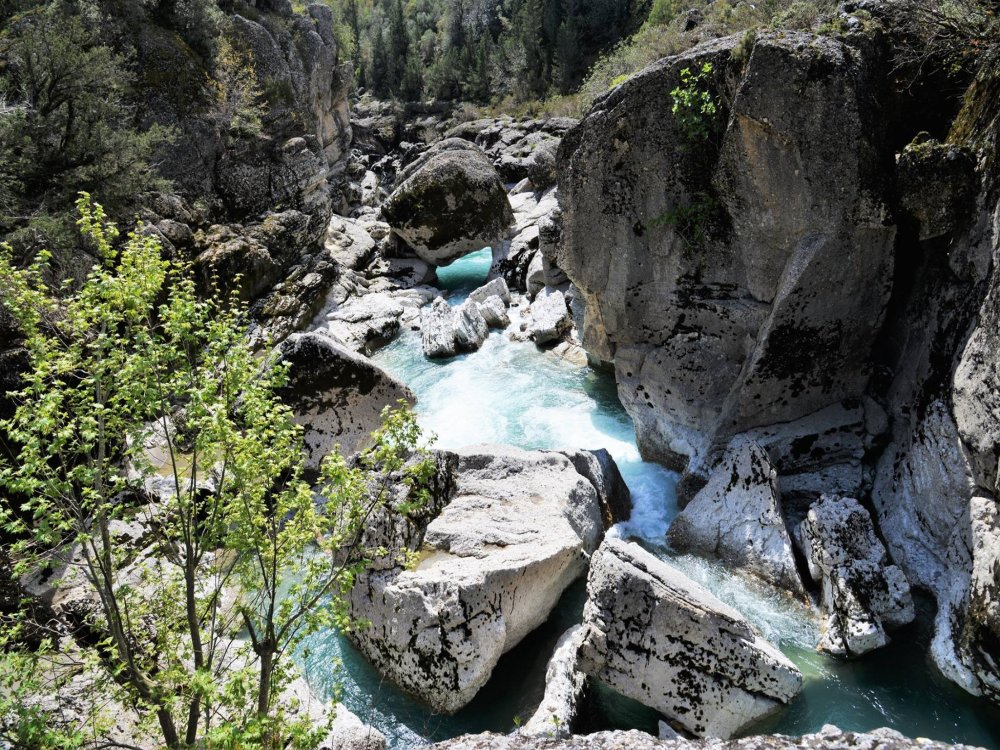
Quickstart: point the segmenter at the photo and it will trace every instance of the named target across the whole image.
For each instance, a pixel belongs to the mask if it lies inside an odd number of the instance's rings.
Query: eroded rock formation
[[[394,567],[364,573],[351,593],[352,614],[372,624],[350,634],[363,653],[385,676],[438,711],[453,712],[466,705],[486,682],[499,658],[545,620],[567,586],[584,572],[588,558],[602,538],[608,498],[628,490],[616,487],[617,472],[601,473],[598,483],[578,471],[570,457],[556,452],[531,452],[505,446],[476,446],[458,453],[454,493],[423,533],[411,539],[420,555],[413,569]]]
[[[633,418],[644,455],[677,465],[723,448],[732,435],[760,426],[792,422],[864,393],[873,342],[885,313],[892,282],[894,229],[886,202],[881,142],[884,127],[875,97],[871,53],[834,39],[787,33],[759,35],[746,61],[733,56],[739,38],[722,39],[657,63],[608,93],[562,141],[559,197],[563,212],[563,235],[556,261],[579,289],[586,304],[584,344],[594,357],[614,364],[621,399]],[[705,125],[711,134],[700,142],[673,113],[670,91],[683,84],[680,71],[707,67],[711,70],[701,85],[712,94],[718,110]],[[826,427],[810,423],[808,435]]]
[[[437,143],[401,172],[398,185],[382,206],[382,215],[392,228],[421,259],[436,265],[445,265],[469,252],[497,244],[506,238],[513,216],[503,183],[494,166],[478,148],[464,140],[451,138]]]

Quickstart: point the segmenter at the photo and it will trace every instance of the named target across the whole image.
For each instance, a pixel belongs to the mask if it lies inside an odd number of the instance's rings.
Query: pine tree
[[[374,33],[371,62],[366,78],[371,91],[378,97],[385,98],[390,95],[389,80],[387,65],[387,51],[383,32],[379,30]]]
[[[401,94],[403,87],[403,80],[406,74],[407,62],[409,55],[409,40],[403,10],[402,0],[390,0],[388,22],[388,44],[386,61],[387,79],[387,86],[393,94]]]

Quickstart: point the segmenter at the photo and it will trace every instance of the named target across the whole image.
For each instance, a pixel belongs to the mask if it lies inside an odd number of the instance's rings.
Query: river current
[[[640,458],[630,419],[619,402],[613,377],[560,359],[528,342],[511,341],[505,332],[494,331],[479,351],[444,360],[427,360],[422,354],[419,332],[407,331],[372,358],[416,392],[418,418],[425,432],[436,435],[436,447],[453,448],[480,443],[505,443],[531,449],[605,448],[613,455],[632,493],[634,509],[630,521],[611,531],[634,538],[664,557],[740,611],[799,666],[805,677],[804,690],[790,705],[752,731],[797,734],[819,730],[826,723],[848,730],[868,730],[887,725],[910,736],[1000,748],[1000,709],[966,694],[935,672],[926,655],[933,604],[921,601],[919,621],[893,634],[893,643],[857,661],[840,661],[814,652],[819,633],[816,612],[797,601],[726,571],[721,565],[673,554],[662,544],[666,530],[677,509],[674,487],[678,475]],[[301,659],[313,690],[325,698],[337,696],[364,721],[385,732],[391,748],[402,750],[468,732],[510,731],[531,715],[544,689],[544,670],[552,645],[566,628],[580,620],[584,598],[582,581],[568,590],[548,622],[502,658],[490,681],[471,704],[454,716],[437,716],[381,678],[347,640],[332,631],[312,637]],[[657,715],[647,708],[598,688],[588,709],[588,729],[635,727],[656,733]],[[449,303],[456,306],[486,277],[492,256],[485,249],[438,270],[441,287],[450,290]]]

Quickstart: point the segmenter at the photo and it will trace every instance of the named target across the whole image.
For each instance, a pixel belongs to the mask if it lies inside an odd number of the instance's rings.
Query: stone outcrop
[[[141,214],[147,233],[154,234],[172,256],[193,259],[205,286],[217,283],[225,292],[236,288],[247,300],[256,301],[251,310],[262,330],[260,340],[270,336],[277,340],[307,324],[336,275],[323,245],[333,210],[331,187],[340,181],[344,157],[351,140],[347,96],[353,77],[335,38],[332,11],[320,3],[307,4],[297,13],[286,3],[274,3],[227,15],[216,29],[188,29],[189,34],[157,27],[163,20],[150,10],[145,21],[108,18],[108,27],[122,22],[134,25],[120,29],[116,40],[133,42],[141,96],[147,99],[141,119],[171,127],[171,138],[160,147],[154,161],[160,174],[172,182],[178,195],[151,196]],[[266,93],[253,96],[254,125],[239,124],[232,102],[219,103],[218,86],[233,86],[227,74]],[[185,37],[217,34],[224,36],[229,46],[223,54],[219,38],[203,40],[213,51],[191,49]]]
[[[796,565],[792,544],[782,512],[777,474],[766,452],[757,443],[745,438],[736,438],[730,445],[722,461],[713,471],[707,483],[673,521],[668,531],[668,540],[674,549],[720,560],[735,568],[746,571],[773,585],[785,588],[804,598],[805,593]]]
[[[727,742],[710,740],[659,739],[640,731],[609,731],[563,738],[528,737],[520,734],[506,735],[494,734],[466,735],[432,745],[433,750],[915,750],[976,750],[969,746],[922,739],[913,740],[894,730],[884,728],[863,732],[844,731],[827,724],[819,732],[796,737],[781,735],[757,735]]]
[[[529,290],[528,279],[536,263],[540,267],[543,254],[554,255],[558,234],[557,230],[559,209],[557,199],[557,189],[553,187],[541,192],[515,187],[509,195],[514,214],[514,227],[510,241],[491,246],[493,259],[490,272],[491,277],[502,277],[511,288],[524,292]]]
[[[969,88],[948,146],[919,137],[901,153],[900,202],[911,225],[902,248],[910,266],[896,293],[896,305],[886,325],[885,339],[893,343],[884,360],[893,377],[878,390],[891,419],[890,439],[876,467],[871,496],[889,553],[913,585],[932,592],[938,604],[930,656],[942,673],[968,691],[1000,702],[1000,619],[996,610],[1000,595],[997,560],[1000,555],[1000,528],[997,524],[997,456],[1000,452],[1000,412],[997,408],[997,328],[1000,318],[997,249],[1000,245],[1000,176],[996,151],[1000,140],[995,78],[984,77]],[[971,160],[975,175],[967,176]]]
[[[494,119],[485,118],[462,123],[447,131],[445,137],[462,138],[476,143],[493,161],[505,182],[511,183],[527,179],[537,191],[546,188],[556,181],[556,153],[561,139],[570,128],[576,124],[576,120],[566,117],[517,121],[507,116]]]
[[[410,539],[420,546],[416,565],[407,570],[399,567],[369,571],[360,577],[350,596],[352,615],[371,622],[371,626],[351,633],[352,640],[384,676],[440,712],[453,712],[467,704],[488,679],[499,658],[547,618],[565,588],[585,571],[587,560],[602,538],[607,492],[616,480],[610,472],[596,483],[578,471],[568,456],[555,452],[533,452],[493,445],[472,447],[458,453],[454,491],[439,515],[428,522],[425,532]]]
[[[675,464],[724,448],[731,436],[753,428],[796,420],[864,393],[873,342],[884,317],[892,281],[894,229],[885,197],[881,121],[870,73],[878,65],[873,45],[849,45],[834,39],[794,33],[758,34],[746,60],[732,56],[740,37],[721,39],[656,63],[609,92],[561,142],[559,191],[563,236],[555,260],[580,291],[587,308],[582,341],[594,359],[614,363],[621,399],[634,420],[643,455]],[[702,144],[673,112],[673,99],[666,94],[682,84],[680,71],[708,64],[712,72],[699,84],[717,104],[717,114],[701,116],[711,138]]]
[[[390,376],[365,357],[348,349],[328,336],[316,332],[290,335],[276,350],[276,362],[289,364],[289,381],[278,394],[293,409],[295,422],[303,426],[308,468],[319,468],[324,457],[338,444],[343,455],[349,455],[365,447],[370,440],[371,433],[381,425],[381,412],[387,406],[396,406],[400,400],[413,404],[415,398],[409,389]]]
[[[823,634],[817,649],[838,655],[855,656],[885,645],[889,640],[886,630],[907,624],[914,619],[915,614],[908,581],[901,570],[890,562],[884,546],[876,535],[871,516],[856,500],[850,498],[824,497],[809,510],[798,531],[811,576],[822,588],[821,603],[825,616]]]
[[[461,139],[447,139],[435,144],[399,175],[400,182],[382,206],[382,215],[393,230],[422,260],[437,265],[445,265],[469,252],[497,244],[505,238],[514,216],[502,182],[491,162],[478,148]]]
[[[560,738],[569,737],[578,712],[579,704],[586,687],[586,675],[578,670],[578,654],[585,632],[583,625],[574,625],[561,636],[546,667],[545,690],[542,700],[535,712],[519,731],[522,735]]]
[[[592,558],[584,620],[587,630],[581,650],[581,669],[616,691],[657,710],[695,736],[728,738],[790,701],[801,690],[802,675],[783,654],[757,634],[741,615],[665,562],[633,543],[607,538]]]

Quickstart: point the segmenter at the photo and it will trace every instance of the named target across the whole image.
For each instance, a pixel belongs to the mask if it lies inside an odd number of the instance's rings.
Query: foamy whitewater
[[[672,556],[662,541],[676,510],[675,473],[641,459],[630,420],[618,400],[613,377],[561,360],[528,342],[512,342],[505,332],[494,331],[479,351],[446,360],[430,361],[423,356],[419,332],[407,331],[372,358],[417,393],[417,413],[426,432],[436,435],[436,448],[453,448],[480,443],[505,443],[531,449],[606,448],[615,459],[633,495],[632,519],[609,532],[636,538],[737,609],[799,666],[806,679],[804,691],[791,705],[758,727],[758,731],[798,734],[816,730],[828,723],[859,731],[888,725],[910,735],[1000,748],[1000,710],[968,696],[935,673],[926,661],[927,626],[918,624],[899,632],[891,645],[856,662],[837,661],[814,652],[819,625],[814,611],[789,597],[726,571],[722,566],[689,556]],[[392,748],[408,748],[468,732],[509,731],[532,713],[544,688],[544,670],[551,646],[565,629],[580,619],[584,597],[582,581],[566,593],[549,622],[503,658],[490,682],[470,705],[453,717],[436,716],[380,678],[346,640],[331,632],[312,638],[302,659],[311,687],[326,698],[338,695],[362,720],[385,732]],[[593,728],[638,728],[656,732],[656,713],[598,688]],[[451,291],[449,303],[456,305],[485,278],[492,260],[488,249],[470,255],[439,271],[440,284]]]

